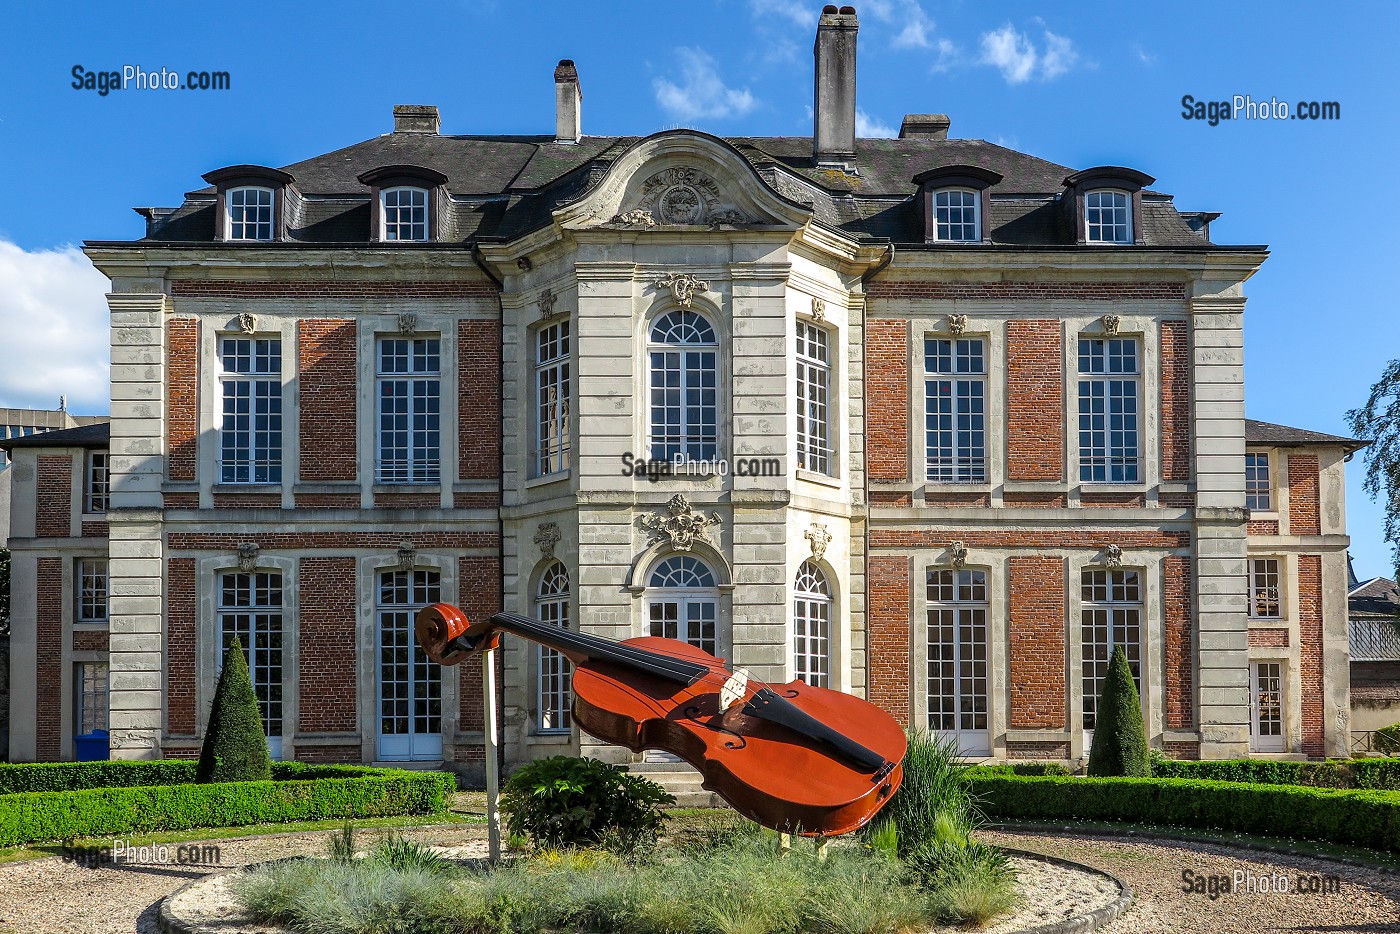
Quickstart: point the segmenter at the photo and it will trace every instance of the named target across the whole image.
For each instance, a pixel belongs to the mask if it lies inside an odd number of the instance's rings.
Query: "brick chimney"
[[[921,137],[940,140],[947,139],[950,123],[949,117],[944,114],[909,114],[904,116],[899,133],[899,138]]]
[[[421,134],[438,135],[440,127],[438,107],[431,105],[395,105],[393,110],[394,122],[394,134]]]
[[[820,16],[814,49],[815,65],[814,96],[814,155],[818,165],[849,169],[854,168],[856,128],[856,44],[858,25],[855,7],[826,5]]]
[[[582,96],[577,70],[572,60],[565,59],[560,61],[554,72],[556,88],[556,142],[571,144],[579,142],[581,135],[581,104]]]

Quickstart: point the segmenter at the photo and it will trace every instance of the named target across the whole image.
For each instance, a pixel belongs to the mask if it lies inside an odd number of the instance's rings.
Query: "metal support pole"
[[[823,836],[815,837],[815,850],[817,861],[825,861],[828,854],[828,846],[829,838]]]
[[[499,815],[497,805],[499,790],[499,777],[497,741],[498,708],[495,688],[496,652],[493,648],[483,652],[482,669],[483,673],[486,798],[486,815],[488,827],[489,857],[493,862],[501,859],[501,843]]]

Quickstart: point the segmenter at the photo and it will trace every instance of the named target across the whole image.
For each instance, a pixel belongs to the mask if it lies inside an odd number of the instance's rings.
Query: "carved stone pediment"
[[[685,497],[678,493],[668,501],[666,512],[643,515],[640,520],[642,528],[650,534],[649,544],[667,543],[677,551],[689,551],[697,541],[710,542],[710,537],[706,527],[720,523],[720,516],[712,511],[707,515],[697,512]]]
[[[720,186],[710,177],[696,168],[685,166],[673,166],[650,176],[642,183],[635,203],[625,204],[626,209],[617,213],[609,223],[616,226],[651,228],[655,226],[743,226],[754,222],[753,218],[727,199]]]

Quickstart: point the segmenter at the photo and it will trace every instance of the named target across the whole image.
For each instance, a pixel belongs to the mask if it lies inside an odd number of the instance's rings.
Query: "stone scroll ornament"
[[[708,283],[691,274],[670,272],[656,281],[657,288],[669,288],[675,300],[683,308],[691,307],[694,295],[698,292],[705,292],[709,291]]]
[[[537,300],[537,304],[540,314],[540,319],[545,320],[551,318],[554,314],[557,297],[551,288],[545,288],[540,294]]]
[[[239,571],[243,573],[251,573],[256,569],[259,547],[255,542],[244,542],[239,545],[237,551],[237,566]]]
[[[697,541],[711,542],[707,527],[721,523],[719,515],[713,511],[706,515],[697,512],[682,494],[676,494],[669,500],[665,511],[642,516],[640,521],[642,528],[650,533],[649,545],[666,544],[678,551],[689,551]]]
[[[1104,548],[1102,553],[1104,566],[1111,568],[1121,568],[1123,564],[1123,553],[1121,547],[1115,544],[1109,544]]]
[[[812,554],[814,558],[821,560],[833,538],[826,525],[818,523],[812,523],[804,534],[804,538],[810,542]]]
[[[410,541],[402,541],[396,553],[397,563],[397,567],[404,571],[412,571],[416,564],[416,550]]]
[[[549,522],[539,524],[537,532],[532,541],[539,546],[541,556],[547,558],[553,556],[554,548],[562,538],[558,523]]]

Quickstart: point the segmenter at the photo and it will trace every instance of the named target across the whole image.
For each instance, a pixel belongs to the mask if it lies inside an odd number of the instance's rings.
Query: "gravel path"
[[[1122,837],[1053,835],[1036,832],[989,831],[978,835],[992,843],[1057,856],[1104,870],[1124,880],[1135,891],[1135,901],[1125,914],[1099,931],[1111,934],[1259,934],[1263,932],[1329,932],[1353,934],[1400,931],[1400,876],[1315,858],[1259,852],[1220,845]],[[1219,892],[1214,900],[1206,893],[1184,892],[1183,872],[1198,876],[1226,876],[1232,881],[1237,870],[1271,882],[1277,873],[1288,879],[1288,891]],[[1337,877],[1335,892],[1302,892],[1316,877]]]

